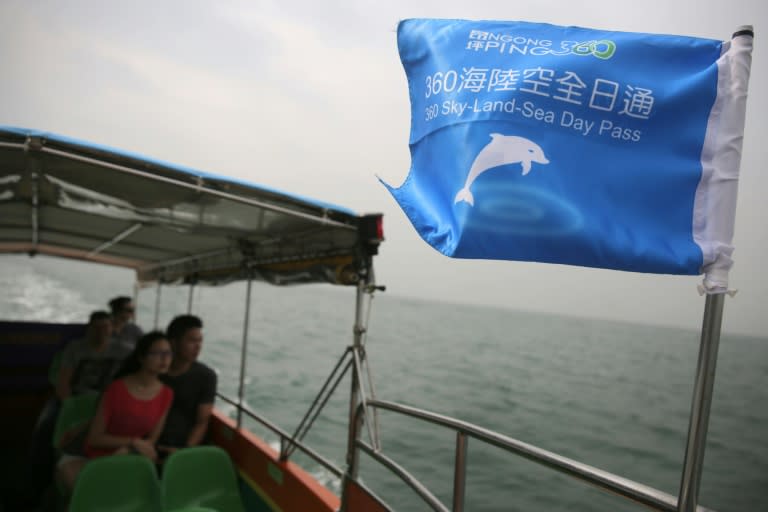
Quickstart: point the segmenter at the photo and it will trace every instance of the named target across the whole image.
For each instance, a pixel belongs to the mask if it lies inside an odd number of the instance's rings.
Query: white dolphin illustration
[[[479,152],[472,165],[463,188],[457,193],[454,203],[462,201],[474,206],[474,198],[469,188],[478,176],[487,170],[503,165],[518,163],[522,163],[522,175],[527,175],[531,168],[531,162],[535,162],[548,165],[549,161],[545,156],[542,149],[535,143],[527,139],[516,136],[508,136],[496,133],[491,133],[492,140]]]

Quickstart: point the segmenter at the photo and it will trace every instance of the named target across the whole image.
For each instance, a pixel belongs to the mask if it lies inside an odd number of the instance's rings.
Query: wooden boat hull
[[[279,462],[279,454],[264,441],[246,429],[237,429],[234,421],[227,417],[220,410],[215,410],[212,416],[209,431],[210,441],[227,451],[238,469],[241,477],[241,488],[244,504],[249,511],[282,512],[297,510],[309,510],[321,512],[333,512],[339,509],[340,499],[330,491],[321,485],[301,467],[290,461]]]

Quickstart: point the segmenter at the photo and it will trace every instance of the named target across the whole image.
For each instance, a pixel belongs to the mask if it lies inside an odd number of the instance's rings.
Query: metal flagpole
[[[693,393],[687,444],[677,511],[679,512],[692,512],[696,510],[701,479],[706,441],[713,391],[721,328],[725,293],[707,295],[705,306],[697,371]]]
[[[727,241],[731,238],[733,230],[736,180],[740,162],[753,37],[753,26],[740,26],[732,36],[727,59],[721,63],[729,77],[729,94],[724,96],[718,119],[718,123],[723,134],[718,149],[722,151],[713,162],[714,167],[722,167],[715,180],[729,180],[733,191],[733,208],[720,207],[719,215],[707,221],[707,230],[718,231],[727,235]],[[700,485],[714,382],[725,295],[721,293],[707,295],[702,329],[700,350],[689,425],[689,430],[678,505],[678,512],[688,512],[696,509]]]

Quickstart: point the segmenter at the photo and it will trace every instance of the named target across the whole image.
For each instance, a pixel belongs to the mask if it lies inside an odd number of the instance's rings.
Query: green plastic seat
[[[69,512],[98,512],[102,511],[139,512],[161,512],[161,493],[156,471],[151,461],[143,455],[113,455],[90,460],[85,466],[78,476],[69,506]]]
[[[168,512],[219,512],[215,509],[204,507],[193,506],[191,507],[182,508],[178,509],[174,509],[170,511],[165,511]]]
[[[197,446],[178,450],[169,456],[165,462],[161,481],[163,510],[167,512],[194,507],[212,508],[220,512],[244,512],[234,467],[228,454],[217,446]]]
[[[88,421],[95,415],[98,405],[100,395],[96,393],[88,393],[69,397],[63,401],[56,421],[52,443],[55,448],[59,448],[59,443],[64,433]]]
[[[48,372],[48,379],[50,384],[55,388],[57,387],[58,383],[58,377],[61,364],[61,360],[63,351],[59,349],[59,351],[55,353],[51,361]]]

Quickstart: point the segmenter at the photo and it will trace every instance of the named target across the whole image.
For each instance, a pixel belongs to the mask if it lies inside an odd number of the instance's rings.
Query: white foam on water
[[[83,301],[82,296],[77,291],[64,287],[62,283],[49,277],[36,274],[29,273],[16,276],[14,285],[16,292],[10,299],[11,306],[15,311],[18,317],[23,319],[53,322],[70,322],[85,321],[80,312]]]

